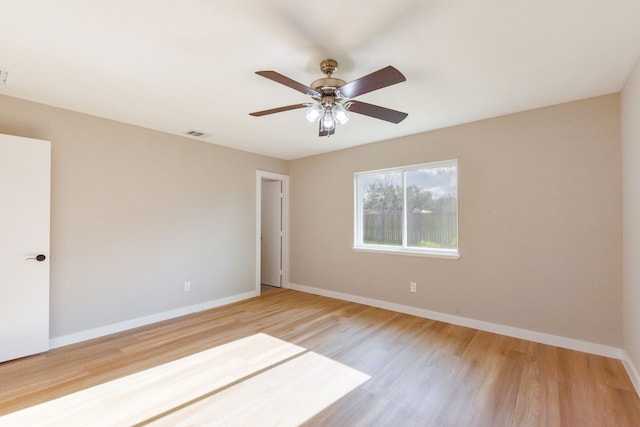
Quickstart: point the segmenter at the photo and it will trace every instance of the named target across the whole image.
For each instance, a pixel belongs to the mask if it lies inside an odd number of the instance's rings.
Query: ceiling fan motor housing
[[[332,74],[337,70],[338,62],[332,59],[326,59],[321,62],[320,67],[321,70],[327,77],[315,80],[311,83],[310,87],[322,93],[323,95],[321,102],[326,105],[331,105],[334,103],[334,99],[338,96],[337,89],[346,84],[344,80],[332,77]]]
[[[316,90],[320,91],[324,91],[325,88],[334,90],[346,84],[345,80],[334,78],[325,77],[325,78],[317,79],[311,83],[310,87]]]

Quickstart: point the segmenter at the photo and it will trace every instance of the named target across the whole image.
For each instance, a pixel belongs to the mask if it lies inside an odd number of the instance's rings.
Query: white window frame
[[[450,259],[459,259],[459,240],[457,249],[431,248],[427,248],[411,247],[407,246],[407,237],[406,180],[406,176],[405,172],[421,169],[454,164],[456,168],[456,229],[459,234],[459,229],[458,225],[459,219],[458,206],[459,194],[458,189],[459,185],[458,162],[456,158],[451,160],[441,161],[407,166],[367,171],[354,173],[354,239],[353,250],[356,251],[430,257]],[[402,246],[395,246],[368,244],[363,243],[363,227],[362,220],[363,216],[362,197],[363,191],[362,184],[358,177],[378,173],[390,173],[396,172],[401,173],[402,177],[403,204],[402,227]]]

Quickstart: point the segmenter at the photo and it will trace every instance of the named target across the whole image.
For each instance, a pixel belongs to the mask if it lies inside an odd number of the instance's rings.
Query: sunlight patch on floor
[[[115,426],[141,424],[164,425],[240,425],[244,426],[299,425],[369,379],[367,375],[320,355],[265,334],[257,334],[143,371],[0,417],[0,426],[18,425],[39,426]]]

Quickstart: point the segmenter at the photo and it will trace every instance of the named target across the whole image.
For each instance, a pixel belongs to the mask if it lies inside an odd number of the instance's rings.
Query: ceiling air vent
[[[201,138],[205,137],[208,135],[204,132],[192,129],[189,130],[184,133],[189,136]]]

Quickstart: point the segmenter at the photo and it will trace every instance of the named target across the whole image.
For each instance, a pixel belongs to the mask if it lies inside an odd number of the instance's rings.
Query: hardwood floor
[[[517,339],[361,305],[278,288],[254,299],[54,350],[42,354],[0,364],[0,425],[15,425],[15,420],[37,408],[32,406],[55,399],[53,403],[89,392],[85,401],[66,401],[64,411],[71,413],[98,400],[102,409],[91,409],[94,419],[71,424],[63,419],[59,425],[266,425],[278,423],[282,425],[366,426],[640,426],[640,401],[620,361]],[[144,398],[147,403],[161,395],[174,406],[148,406],[144,414],[137,399]],[[50,410],[65,414],[49,402]],[[56,424],[50,417],[38,422]],[[184,400],[177,402],[171,392]]]

